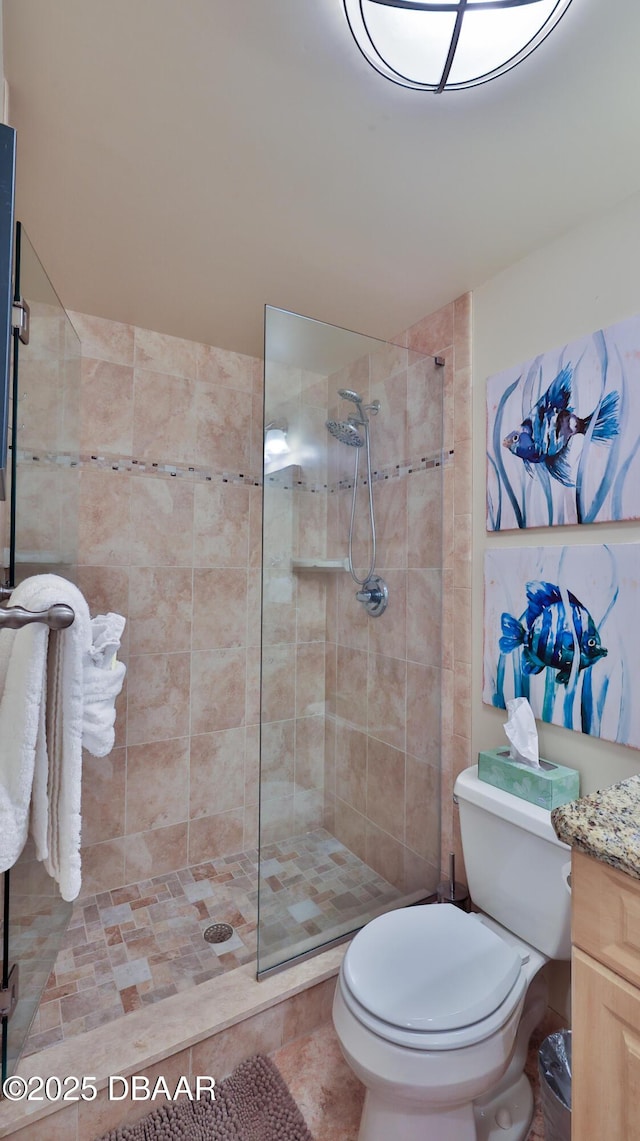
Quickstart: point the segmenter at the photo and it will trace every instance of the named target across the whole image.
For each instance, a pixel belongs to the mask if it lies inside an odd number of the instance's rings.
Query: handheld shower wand
[[[381,578],[374,575],[376,558],[376,532],[373,500],[369,420],[364,413],[368,412],[376,416],[380,409],[380,402],[376,400],[370,404],[365,405],[362,397],[352,389],[339,389],[338,395],[356,405],[358,415],[349,417],[346,421],[328,420],[326,426],[330,433],[341,442],[356,448],[348,545],[348,567],[351,577],[361,589],[357,592],[356,597],[365,607],[370,615],[379,616],[386,608],[388,600],[388,588]],[[353,537],[357,496],[359,461],[359,452],[361,447],[366,447],[368,498],[371,535],[371,554],[369,570],[363,579],[359,578],[355,571],[353,557]],[[359,430],[363,429],[364,437]]]

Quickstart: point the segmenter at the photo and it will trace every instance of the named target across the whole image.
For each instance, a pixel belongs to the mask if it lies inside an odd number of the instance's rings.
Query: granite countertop
[[[640,878],[640,775],[636,775],[603,790],[586,795],[552,810],[551,818],[554,829],[558,838],[571,846],[636,878]]]

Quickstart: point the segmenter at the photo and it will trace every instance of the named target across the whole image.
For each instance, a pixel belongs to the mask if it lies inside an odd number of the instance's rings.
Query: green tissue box
[[[485,782],[550,811],[552,809],[578,798],[580,777],[578,771],[540,759],[541,768],[535,770],[519,762],[510,759],[508,746],[499,749],[480,752],[478,756],[478,777]]]

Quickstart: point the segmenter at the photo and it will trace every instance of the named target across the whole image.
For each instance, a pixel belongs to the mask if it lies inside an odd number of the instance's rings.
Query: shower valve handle
[[[372,616],[378,616],[382,614],[386,608],[388,601],[388,589],[385,582],[379,576],[374,575],[365,582],[362,589],[356,592],[356,599],[363,604],[368,613]]]
[[[359,602],[366,604],[373,603],[377,605],[382,599],[383,595],[381,590],[375,587],[369,590],[361,590],[356,593],[356,597]]]

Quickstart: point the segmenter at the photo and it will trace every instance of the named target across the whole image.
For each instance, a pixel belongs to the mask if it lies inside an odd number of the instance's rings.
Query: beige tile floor
[[[46,971],[41,981],[44,991],[23,1052],[25,1056],[111,1022],[256,959],[256,928],[258,908],[258,854],[254,849],[77,900],[48,980]],[[287,958],[310,942],[317,944],[358,927],[378,911],[398,902],[398,891],[322,828],[263,848],[261,868],[261,962],[263,967]],[[41,932],[50,922],[46,912],[37,916],[27,907],[16,937],[14,954],[23,968],[42,959]],[[230,941],[208,944],[202,936],[209,925],[222,922],[234,929]],[[26,1028],[33,1014],[33,1002],[25,1015]]]
[[[325,1023],[311,1034],[287,1044],[272,1054],[316,1141],[356,1141],[364,1093],[364,1089],[348,1068],[343,1058],[331,1023]],[[558,1019],[550,1013],[541,1026],[532,1036],[526,1068],[526,1072],[533,1085],[536,1109],[528,1141],[544,1141],[542,1114],[540,1109],[537,1053],[543,1038],[558,1027]]]

